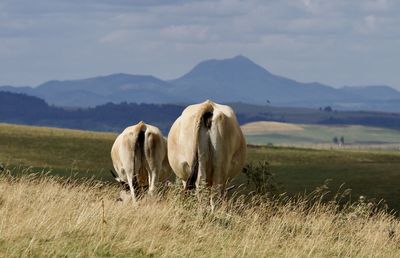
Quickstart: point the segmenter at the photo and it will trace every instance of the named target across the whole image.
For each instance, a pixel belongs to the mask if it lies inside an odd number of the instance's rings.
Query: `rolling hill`
[[[148,104],[124,103],[118,104],[109,103],[92,108],[82,108],[68,109],[48,105],[45,101],[37,97],[14,93],[6,92],[0,92],[0,122],[33,125],[41,125],[65,128],[104,131],[119,131],[128,126],[136,123],[142,120],[155,125],[165,132],[168,132],[170,126],[183,110],[183,106],[163,104]]]
[[[109,103],[91,108],[65,108],[48,105],[45,101],[39,98],[18,93],[0,92],[0,122],[34,125],[41,125],[66,128],[91,130],[102,131],[120,131],[126,127],[142,120],[157,126],[165,133],[169,132],[169,128],[187,105],[165,104],[149,104],[125,103],[117,104]],[[243,124],[256,121],[271,121],[283,123],[330,125],[361,125],[396,129],[400,129],[400,113],[371,112],[323,110],[306,108],[277,107],[262,105],[253,105],[241,103],[227,103],[235,110],[239,123]]]

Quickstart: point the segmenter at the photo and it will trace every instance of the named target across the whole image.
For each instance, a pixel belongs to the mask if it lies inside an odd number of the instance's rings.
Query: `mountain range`
[[[67,107],[92,107],[110,102],[117,103],[123,102],[146,103],[192,103],[210,99],[220,102],[241,102],[255,104],[268,104],[276,106],[301,107],[320,107],[331,106],[336,109],[353,110],[367,110],[400,111],[400,92],[388,86],[368,86],[336,88],[319,83],[304,83],[273,74],[261,66],[255,63],[246,57],[240,55],[235,57],[221,60],[207,60],[200,63],[187,73],[176,79],[165,81],[149,75],[114,74],[79,80],[49,81],[35,87],[23,87],[1,86],[0,91],[5,91],[17,93],[23,93],[41,98],[51,105]]]

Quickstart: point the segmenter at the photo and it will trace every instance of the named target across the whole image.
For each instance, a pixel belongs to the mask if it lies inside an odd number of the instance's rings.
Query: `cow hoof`
[[[153,197],[155,197],[157,195],[156,191],[149,191],[148,194],[148,196]]]

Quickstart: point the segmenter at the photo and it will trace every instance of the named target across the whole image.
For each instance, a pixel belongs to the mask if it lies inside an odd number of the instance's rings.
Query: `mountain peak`
[[[249,58],[243,55],[239,54],[240,55],[237,55],[231,58],[228,58],[229,61],[229,59],[231,60],[244,61],[248,61],[252,62]]]
[[[210,59],[199,63],[199,65],[205,63],[217,63],[221,64],[234,63],[238,63],[250,65],[258,65],[255,63],[249,58],[243,55],[240,54],[229,58],[219,59]]]
[[[256,72],[270,75],[270,72],[265,69],[248,58],[242,55],[238,55],[233,57],[224,59],[211,59],[203,61],[198,64],[190,71],[178,79],[183,79],[189,77],[195,76],[196,77],[201,77],[207,75],[229,74],[244,73],[250,72],[252,73]]]

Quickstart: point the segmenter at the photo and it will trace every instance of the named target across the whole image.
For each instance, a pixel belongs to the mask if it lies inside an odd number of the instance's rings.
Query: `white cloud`
[[[342,9],[346,8],[346,6],[348,6],[351,1],[343,0],[333,0],[335,1],[329,0],[293,0],[288,3],[301,8],[307,11],[308,12],[315,14],[322,14],[329,15],[329,12],[335,12]]]
[[[392,3],[391,1],[387,0],[364,0],[366,1],[362,1],[362,8],[367,11],[385,11],[389,9],[391,7]]]
[[[318,33],[327,33],[346,32],[349,21],[345,18],[341,17],[332,17],[327,16],[323,17],[311,17],[295,19],[288,21],[286,27],[290,33],[302,33],[306,34],[311,33],[313,34]]]
[[[116,30],[118,31],[113,31],[100,38],[99,42],[108,44],[111,43],[120,43],[126,40],[129,36],[129,31],[127,30]]]
[[[358,32],[366,34],[373,32],[377,29],[377,20],[376,16],[373,15],[369,15],[365,17],[364,18],[360,27],[358,27]]]
[[[328,70],[333,66],[340,72],[343,60],[350,60],[354,67],[363,65],[360,57],[368,56],[383,64],[387,62],[384,56],[399,56],[398,46],[400,38],[399,4],[394,0],[281,0],[266,1],[260,0],[207,0],[195,1],[173,0],[112,0],[39,0],[35,1],[3,0],[0,4],[0,54],[2,58],[0,68],[6,76],[0,78],[0,83],[34,84],[52,78],[73,76],[78,77],[120,71],[151,74],[171,78],[182,74],[197,62],[207,58],[221,58],[241,54],[247,55],[256,61],[285,75],[308,81],[319,81],[335,84],[355,84],[361,74],[347,66],[344,72],[350,74],[344,82]],[[400,84],[400,78],[397,73],[390,75],[382,72],[382,83]],[[26,69],[22,71],[26,76],[20,76],[21,67],[34,67],[39,59],[43,69]],[[34,82],[24,81],[25,77]],[[379,49],[379,53],[370,50]],[[313,72],[317,67],[319,72]]]
[[[124,13],[118,14],[110,19],[110,22],[122,28],[150,28],[159,26],[160,22],[158,17],[150,13],[130,12],[132,13]]]
[[[354,23],[354,32],[363,36],[370,36],[381,37],[383,41],[383,39],[387,38],[396,39],[400,39],[400,33],[398,29],[400,22],[399,18],[384,17],[375,15],[368,15],[363,17],[358,21]]]
[[[218,37],[210,35],[210,33],[209,28],[205,26],[191,25],[172,25],[174,26],[169,26],[161,29],[160,34],[164,39],[168,40],[172,40],[178,42],[186,41],[187,42],[198,41],[203,42],[207,40],[211,41],[216,39]]]

